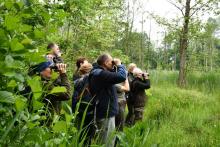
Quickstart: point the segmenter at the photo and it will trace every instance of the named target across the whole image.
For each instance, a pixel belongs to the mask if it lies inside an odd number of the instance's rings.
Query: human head
[[[37,65],[35,69],[34,68],[35,73],[39,73],[41,77],[45,78],[46,79],[50,79],[52,75],[52,71],[50,67],[52,64],[52,63],[48,61],[49,62],[43,62]]]
[[[76,63],[77,69],[81,69],[79,68],[84,64],[85,64],[89,63],[87,59],[83,57],[81,57],[77,59]]]
[[[133,70],[138,67],[136,65],[135,63],[130,63],[128,67],[128,71],[129,73],[133,73]]]
[[[88,74],[92,69],[92,64],[88,63],[84,63],[84,64],[80,66],[79,71],[80,75]]]
[[[113,61],[112,57],[108,54],[103,54],[99,56],[97,60],[97,64],[104,68],[106,70],[112,70],[113,66],[112,61]]]
[[[133,72],[134,77],[138,77],[141,78],[143,73],[143,71],[139,68],[135,68],[134,67]]]
[[[51,51],[52,54],[57,56],[61,56],[61,53],[58,45],[54,43],[49,43],[47,47],[47,49]]]

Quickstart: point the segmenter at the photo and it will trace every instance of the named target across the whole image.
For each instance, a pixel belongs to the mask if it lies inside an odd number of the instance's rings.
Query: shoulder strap
[[[88,82],[87,84],[86,82],[82,89],[81,93],[77,96],[77,100],[79,100],[83,95],[85,91],[88,86]],[[83,78],[88,78],[89,77],[85,77]],[[84,80],[86,79],[82,79]],[[86,81],[84,81],[84,82],[85,82]]]

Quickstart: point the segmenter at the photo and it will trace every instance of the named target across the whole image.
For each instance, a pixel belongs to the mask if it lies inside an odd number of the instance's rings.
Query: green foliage
[[[58,93],[65,92],[67,91],[65,87],[57,87],[59,86],[55,87],[51,90],[50,94],[54,94]]]
[[[0,99],[1,97],[0,102],[3,103],[12,103],[13,104],[15,100],[13,94],[7,91],[0,91]]]
[[[218,83],[220,82],[219,79],[219,73],[213,72],[206,72],[208,73],[200,72],[192,72],[194,73],[189,73],[187,77],[187,84],[186,88],[189,89],[194,89],[198,90],[202,92],[209,93],[218,93],[218,89],[220,88]],[[152,70],[154,71],[150,71],[150,75],[152,80],[154,81],[153,84],[157,86],[164,85],[175,85],[178,77],[178,72],[176,71],[158,71]]]
[[[41,78],[37,76],[30,77],[28,74],[30,66],[45,61],[46,45],[50,42],[57,42],[64,54],[63,57],[68,66],[68,75],[72,75],[73,62],[80,56],[85,56],[91,61],[95,61],[98,55],[104,52],[109,52],[115,58],[120,58],[123,63],[135,62],[141,67],[147,69],[177,69],[169,59],[175,57],[176,66],[179,59],[177,51],[178,47],[178,38],[179,28],[169,30],[163,42],[166,50],[162,48],[156,49],[147,34],[130,31],[130,22],[125,22],[125,14],[124,1],[118,0],[113,1],[109,0],[79,0],[75,1],[67,0],[52,1],[46,0],[0,0],[0,7],[0,113],[0,146],[82,146],[83,141],[79,143],[79,136],[82,131],[82,124],[80,124],[81,129],[76,129],[77,123],[76,119],[78,112],[73,115],[69,101],[62,103],[61,115],[51,114],[41,99],[45,91],[42,88]],[[174,87],[177,79],[177,72],[165,71],[150,71],[153,87],[151,91],[148,91],[149,99],[149,105],[146,109],[145,121],[131,128],[126,128],[124,133],[116,133],[120,140],[119,146],[155,146],[159,145],[166,146],[176,146],[180,145],[185,146],[219,145],[219,100],[216,98],[220,96],[218,92],[219,86],[219,74],[214,72],[202,73],[197,72],[188,75],[188,90],[179,89]],[[217,70],[220,64],[219,55],[220,40],[212,33],[219,30],[218,19],[214,20],[210,19],[208,23],[202,24],[196,21],[190,25],[190,34],[191,40],[187,60],[189,61],[188,70]],[[55,94],[61,92],[66,92],[65,87],[56,87],[50,91],[50,94]],[[30,86],[32,92],[25,97],[21,94],[25,86]],[[57,78],[58,74],[54,72],[52,76],[52,81]],[[52,123],[48,126],[48,117]],[[32,101],[28,98],[33,94]],[[85,111],[83,120],[85,119]]]
[[[33,98],[35,99],[39,99],[40,98],[43,91],[42,88],[41,81],[40,83],[41,78],[39,76],[35,76],[34,78],[27,80],[29,86],[30,86],[33,93]]]
[[[121,19],[122,9],[123,4],[120,0],[114,1],[104,0],[86,1],[82,0],[76,1],[70,1],[26,0],[2,0],[0,3],[0,51],[0,77],[1,81],[0,88],[0,113],[2,117],[0,119],[0,144],[4,146],[6,145],[13,146],[54,146],[58,145],[65,146],[70,146],[78,144],[78,140],[80,132],[76,127],[75,120],[77,113],[73,114],[68,102],[64,103],[61,111],[61,115],[53,115],[48,112],[48,107],[41,101],[45,91],[42,87],[41,78],[38,76],[29,77],[28,73],[31,66],[41,62],[45,61],[45,54],[47,53],[46,46],[49,42],[57,42],[64,54],[65,62],[71,67],[75,59],[79,56],[85,56],[93,60],[101,53],[105,51],[111,52],[114,48],[115,41],[122,36],[118,31],[122,28]],[[113,54],[119,57],[123,57],[123,62],[128,64],[129,58],[120,50],[114,50]],[[66,92],[65,87],[56,87],[50,91],[50,94],[55,94],[61,92]],[[26,86],[30,86],[32,92],[23,97],[21,94]],[[52,80],[56,79],[59,75],[54,72],[52,76]],[[68,74],[72,74],[72,68],[68,68]],[[48,119],[53,122],[48,126]],[[33,95],[32,101],[29,99]]]
[[[67,130],[66,126],[66,122],[64,121],[59,121],[56,123],[55,124],[53,127],[53,131],[56,132],[66,132]]]
[[[201,89],[201,83],[205,83],[204,79],[212,81],[212,78],[216,77],[215,80],[217,80],[218,74],[206,73],[201,73],[202,76],[198,76],[198,73],[192,73],[190,79],[188,76],[188,80],[194,80],[188,86],[189,89],[184,89],[176,88],[175,79],[177,76],[177,72],[169,72],[155,71],[151,73],[151,81],[152,85],[151,89],[147,91],[148,97],[148,101],[147,105],[145,109],[144,118],[143,122],[139,122],[138,124],[131,128],[125,128],[124,132],[118,134],[120,141],[120,146],[190,146],[217,146],[220,144],[219,131],[220,127],[219,122],[220,103],[219,102],[219,88],[217,83],[212,83],[212,89],[214,90],[216,87],[216,91],[211,91],[207,90]],[[209,83],[204,87],[209,88]],[[204,81],[197,83],[194,81]]]

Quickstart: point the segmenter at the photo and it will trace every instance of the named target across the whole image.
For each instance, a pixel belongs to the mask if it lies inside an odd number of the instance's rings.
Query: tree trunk
[[[214,41],[210,40],[210,51],[209,55],[210,61],[210,71],[214,70],[213,69],[213,42]]]
[[[150,65],[151,54],[150,51],[150,47],[151,43],[150,45],[151,41],[151,18],[149,22],[150,23],[149,28],[148,41],[148,49],[147,53],[148,51],[147,60],[147,69],[149,69]]]
[[[128,0],[127,13],[127,20],[126,33],[126,43],[125,52],[128,56],[129,54],[128,55],[129,47],[129,11],[130,7],[129,2]]]
[[[143,67],[143,58],[142,60],[143,54],[143,49],[144,51],[143,47],[144,37],[144,32],[143,28],[144,24],[144,20],[143,15],[144,15],[142,12],[142,16],[141,27],[141,35],[142,33],[141,37],[140,48],[139,55],[139,59],[140,63],[139,64],[142,69]]]
[[[182,29],[182,33],[180,35],[180,51],[179,49],[180,57],[180,66],[178,82],[178,86],[181,87],[185,87],[186,85],[186,52],[188,45],[188,37],[189,27],[190,11],[191,7],[190,9],[190,4],[191,0],[186,0],[185,12],[184,19],[184,24]]]

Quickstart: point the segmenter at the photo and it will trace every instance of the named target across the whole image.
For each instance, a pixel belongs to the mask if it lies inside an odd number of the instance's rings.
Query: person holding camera
[[[144,73],[140,68],[135,68],[133,71],[134,79],[131,83],[130,88],[130,102],[132,105],[131,110],[131,114],[128,119],[129,120],[131,121],[131,125],[133,125],[138,121],[143,119],[143,115],[145,104],[147,100],[147,96],[146,95],[145,90],[150,88],[150,84],[149,75],[148,73]]]
[[[92,94],[94,98],[95,107],[94,116],[95,116],[94,120],[97,124],[99,140],[100,144],[105,144],[108,146],[113,146],[115,142],[115,138],[110,136],[113,131],[115,128],[115,117],[118,113],[118,106],[117,95],[115,85],[116,84],[124,82],[126,79],[126,69],[124,65],[122,65],[120,60],[119,59],[115,60],[108,54],[104,54],[100,56],[99,56],[97,60],[97,63],[93,65],[93,69],[90,74],[90,81],[89,86]]]

